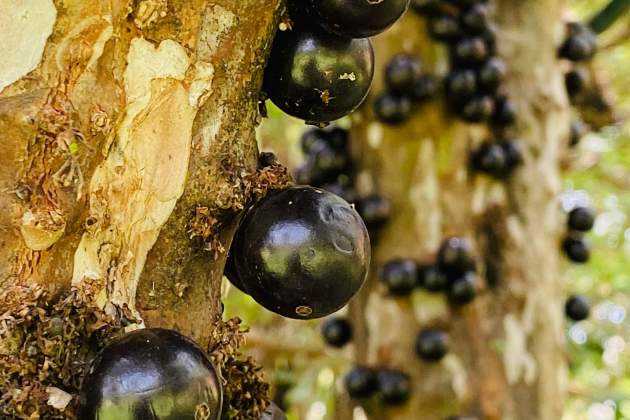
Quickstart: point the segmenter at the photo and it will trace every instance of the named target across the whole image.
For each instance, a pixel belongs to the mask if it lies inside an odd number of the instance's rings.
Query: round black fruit
[[[390,201],[383,197],[377,194],[371,194],[358,201],[357,205],[357,209],[369,230],[371,230],[380,228],[389,220],[392,210]]]
[[[575,321],[581,321],[586,319],[589,317],[590,309],[590,301],[585,297],[581,295],[573,295],[566,301],[565,308],[565,312],[568,318]]]
[[[261,415],[260,420],[287,420],[286,414],[271,400],[269,405]]]
[[[381,269],[379,275],[380,279],[385,285],[391,295],[398,296],[405,296],[410,294],[417,285],[418,269],[417,264],[412,259],[396,259],[386,263]]]
[[[477,275],[473,272],[468,272],[462,276],[454,279],[450,285],[448,292],[448,298],[451,303],[463,305],[469,303],[475,298],[477,291]]]
[[[411,95],[412,99],[416,102],[423,102],[428,100],[432,98],[436,95],[440,88],[440,84],[438,80],[435,76],[429,74],[425,74],[416,81],[411,91]]]
[[[161,329],[144,329],[132,332],[106,346],[92,364],[88,373],[83,381],[80,394],[78,417],[83,420],[109,419],[126,420],[193,420],[201,417],[216,420],[221,416],[222,392],[220,379],[214,367],[201,349],[189,339],[174,331]]]
[[[490,20],[490,13],[488,5],[481,3],[479,3],[474,5],[469,9],[462,14],[462,21],[467,28],[473,31],[477,31],[481,32],[489,26]]]
[[[576,62],[588,60],[594,56],[597,50],[597,45],[595,37],[590,33],[582,33],[569,36],[562,45],[559,52],[560,57]]]
[[[424,267],[419,271],[419,285],[432,292],[440,292],[446,290],[448,286],[448,279],[445,273],[443,273],[435,264],[430,266]]]
[[[494,143],[483,143],[472,156],[472,165],[474,170],[483,173],[493,176],[499,177],[505,172],[507,165],[507,159],[505,149],[500,144],[492,142]]]
[[[346,390],[351,398],[358,399],[369,398],[378,390],[378,382],[375,374],[370,368],[358,366],[349,371],[344,378],[344,382]]]
[[[325,342],[331,346],[340,348],[344,346],[352,339],[353,331],[352,326],[348,320],[344,318],[333,318],[323,323],[321,328],[323,339],[324,337]]]
[[[524,159],[524,154],[523,147],[521,143],[515,140],[503,140],[498,143],[503,150],[505,158],[506,171],[508,174],[512,171],[517,167],[523,163]]]
[[[565,84],[568,94],[570,98],[574,98],[582,92],[586,87],[589,82],[589,74],[585,69],[581,68],[576,68],[566,73],[565,78]]]
[[[265,75],[264,89],[270,99],[281,109],[288,114],[306,121],[316,123],[333,121],[349,114],[357,108],[364,100],[372,83],[374,70],[374,53],[369,39],[347,39],[326,33],[322,30],[299,22],[294,30],[279,31],[276,37]]]
[[[585,207],[576,207],[569,212],[568,219],[568,227],[573,230],[584,232],[590,231],[593,227],[595,222],[595,214],[592,209]]]
[[[495,109],[491,119],[492,125],[499,127],[507,127],[513,125],[516,121],[516,114],[517,116],[516,108],[513,102],[506,97],[502,96],[495,99]]]
[[[377,372],[378,389],[381,399],[385,405],[394,406],[400,405],[406,402],[409,398],[411,390],[411,384],[410,377],[406,374],[398,370],[388,369],[384,369]]]
[[[446,42],[453,41],[459,38],[462,33],[462,28],[457,20],[449,16],[438,16],[428,21],[428,30],[431,37],[436,40]]]
[[[414,55],[401,53],[392,57],[385,69],[385,82],[389,91],[399,95],[406,94],[413,90],[415,83],[422,77],[422,65],[420,59]]]
[[[477,77],[474,70],[468,69],[463,69],[452,72],[447,78],[446,83],[446,90],[452,100],[459,100],[463,97],[469,96],[475,93],[478,87]]]
[[[442,243],[439,249],[437,258],[439,267],[447,273],[464,273],[474,268],[474,262],[472,256],[472,251],[470,243],[466,239],[458,237],[450,237]]]
[[[471,64],[481,63],[488,57],[490,52],[487,44],[482,37],[473,37],[469,38],[466,38],[460,41],[454,46],[453,53],[457,62]]]
[[[590,259],[591,249],[590,242],[579,233],[570,233],[564,240],[562,246],[563,250],[568,258],[572,261],[578,263],[586,263]]]
[[[504,61],[495,57],[490,59],[485,63],[482,66],[479,70],[479,81],[482,89],[491,92],[495,91],[503,80],[507,72],[507,67]]]
[[[388,92],[385,92],[376,99],[374,103],[374,112],[377,119],[387,124],[396,125],[403,123],[409,119],[412,111],[412,103],[409,97],[405,96],[398,96]]]
[[[238,277],[246,292],[265,308],[289,318],[311,319],[325,316],[343,307],[361,287],[365,280],[370,259],[370,244],[366,228],[360,217],[351,205],[339,197],[323,190],[306,186],[299,186],[271,193],[248,210],[235,237],[234,249],[235,265]]]
[[[449,339],[447,334],[439,330],[424,330],[419,333],[416,339],[415,348],[417,355],[424,360],[432,362],[441,360],[449,351]]]
[[[308,0],[307,4],[313,16],[317,16],[320,23],[326,30],[348,38],[367,38],[378,34],[384,31],[397,21],[408,8],[410,0],[367,1],[363,0]]]
[[[495,109],[495,104],[493,98],[487,95],[480,95],[472,98],[464,103],[459,110],[459,115],[464,121],[472,123],[478,123],[486,121],[492,117]]]

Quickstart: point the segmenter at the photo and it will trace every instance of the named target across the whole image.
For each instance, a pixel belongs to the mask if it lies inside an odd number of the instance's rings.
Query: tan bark
[[[467,172],[469,152],[490,135],[484,127],[461,124],[433,103],[420,107],[412,121],[400,128],[390,128],[373,121],[369,114],[357,119],[354,136],[361,141],[354,154],[362,160],[359,184],[363,192],[378,191],[393,201],[393,218],[374,247],[373,270],[393,257],[408,257],[431,262],[443,237],[461,235],[473,241],[483,287],[474,303],[461,308],[449,307],[442,296],[420,292],[413,296],[413,306],[408,300],[388,298],[374,277],[350,309],[359,333],[356,358],[360,363],[400,368],[413,376],[412,400],[405,407],[382,413],[371,407],[372,418],[403,419],[440,419],[450,415],[471,415],[486,419],[533,419],[552,420],[561,418],[566,373],[563,337],[563,317],[558,244],[563,225],[557,199],[560,188],[559,161],[566,147],[569,109],[555,49],[563,33],[560,2],[552,0],[531,3],[505,0],[498,3],[499,51],[510,67],[507,90],[518,106],[518,136],[526,146],[525,164],[506,184]],[[421,54],[431,70],[443,70],[444,62],[438,47],[424,36],[422,19],[410,15],[375,42],[379,71],[393,54],[403,51]],[[453,351],[438,365],[420,362],[412,349],[417,332],[426,327],[442,327],[450,333]],[[377,74],[373,95],[382,90],[381,75]]]
[[[210,332],[208,327],[220,312],[219,292],[222,270],[235,218],[248,199],[247,177],[255,173],[257,152],[254,129],[258,121],[258,100],[264,63],[279,16],[281,0],[24,0],[0,2],[0,116],[2,166],[0,177],[0,288],[19,283],[37,283],[56,289],[91,278],[106,279],[108,301],[139,311],[147,325],[175,327],[206,345]],[[207,234],[191,239],[191,222],[201,207]]]

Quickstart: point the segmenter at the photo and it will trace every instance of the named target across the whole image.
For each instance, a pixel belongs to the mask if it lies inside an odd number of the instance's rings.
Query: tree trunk
[[[566,378],[563,326],[562,285],[559,270],[559,239],[564,225],[557,199],[561,186],[559,165],[567,144],[569,111],[562,74],[556,56],[556,48],[563,35],[561,2],[549,0],[534,3],[503,0],[497,4],[498,50],[510,67],[506,90],[518,107],[518,137],[526,147],[525,163],[505,184],[467,171],[470,152],[491,135],[485,127],[461,124],[433,102],[421,107],[410,122],[397,129],[375,122],[368,111],[354,124],[355,154],[360,160],[359,187],[363,193],[376,191],[393,201],[393,217],[376,242],[373,253],[373,271],[390,259],[403,256],[430,263],[444,237],[464,236],[474,244],[479,275],[485,281],[476,301],[461,308],[449,306],[441,295],[417,292],[412,300],[388,298],[374,276],[350,308],[358,333],[354,346],[356,362],[402,369],[413,376],[412,399],[405,407],[384,413],[369,406],[370,418],[405,419],[441,419],[451,415],[468,415],[486,419],[530,419],[553,420],[561,418]],[[436,46],[424,36],[423,20],[410,14],[374,43],[380,72],[392,55],[403,51],[421,55],[430,71],[443,71],[444,61]],[[454,350],[438,365],[420,362],[412,348],[417,333],[426,326],[447,329]],[[382,74],[377,74],[373,94],[383,91]]]

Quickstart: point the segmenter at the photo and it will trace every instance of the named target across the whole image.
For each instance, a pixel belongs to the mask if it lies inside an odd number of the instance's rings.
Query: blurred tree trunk
[[[91,278],[104,281],[107,301],[130,309],[141,316],[147,325],[175,328],[207,345],[212,322],[220,313],[220,283],[235,218],[249,198],[257,167],[257,149],[254,129],[259,121],[258,104],[264,62],[280,13],[281,0],[8,0],[0,2],[0,157],[0,209],[0,291],[19,284],[40,284],[57,291]]]
[[[431,261],[445,236],[464,236],[473,242],[483,286],[476,301],[462,308],[449,307],[441,294],[417,293],[412,301],[387,297],[374,277],[350,307],[358,333],[354,356],[359,363],[400,368],[414,377],[411,403],[386,413],[367,407],[370,419],[441,419],[451,415],[468,415],[487,420],[528,419],[556,420],[562,417],[566,370],[564,347],[562,282],[559,273],[559,241],[564,225],[557,198],[561,187],[559,164],[567,144],[569,107],[564,88],[564,81],[556,56],[556,47],[564,34],[560,1],[550,0],[531,2],[500,0],[497,9],[499,54],[510,65],[506,90],[518,107],[518,136],[526,147],[525,163],[506,184],[467,171],[469,153],[490,134],[484,126],[465,125],[447,115],[435,102],[419,108],[410,122],[397,129],[378,124],[367,110],[353,126],[355,155],[362,161],[358,184],[363,193],[376,191],[393,201],[393,220],[386,226],[373,250],[373,271],[395,256]],[[440,47],[426,38],[422,19],[410,13],[391,30],[375,40],[378,73],[372,95],[382,92],[382,70],[391,56],[403,51],[422,55],[428,71],[444,72],[445,61]],[[439,364],[422,363],[414,354],[413,345],[417,333],[425,327],[441,327],[450,334],[453,351]]]

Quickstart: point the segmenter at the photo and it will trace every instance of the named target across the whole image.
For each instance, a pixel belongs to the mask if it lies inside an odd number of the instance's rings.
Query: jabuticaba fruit
[[[312,319],[329,315],[344,306],[358,291],[365,281],[370,260],[370,243],[367,230],[361,218],[351,205],[339,197],[323,190],[307,186],[299,186],[271,193],[248,210],[236,235],[232,250],[239,283],[262,306],[283,316],[296,319]]]
[[[288,420],[286,415],[272,400],[269,405],[261,415],[260,420]]]
[[[374,73],[374,52],[369,39],[349,39],[330,34],[315,26],[304,22],[297,22],[292,30],[278,31],[265,74],[264,90],[273,103],[289,115],[302,119],[310,123],[324,123],[339,119],[351,113],[364,101],[372,82]]]
[[[222,389],[218,373],[203,351],[191,340],[172,330],[158,329],[143,329],[129,333],[105,347],[94,361],[83,381],[80,393],[78,417],[83,420],[197,420],[202,413],[205,419],[216,420],[220,417],[222,404]]]
[[[389,0],[385,1],[363,0],[307,0],[307,5],[312,16],[316,16],[320,24],[328,31],[347,38],[367,38],[383,32],[397,21],[409,7],[410,0]]]

